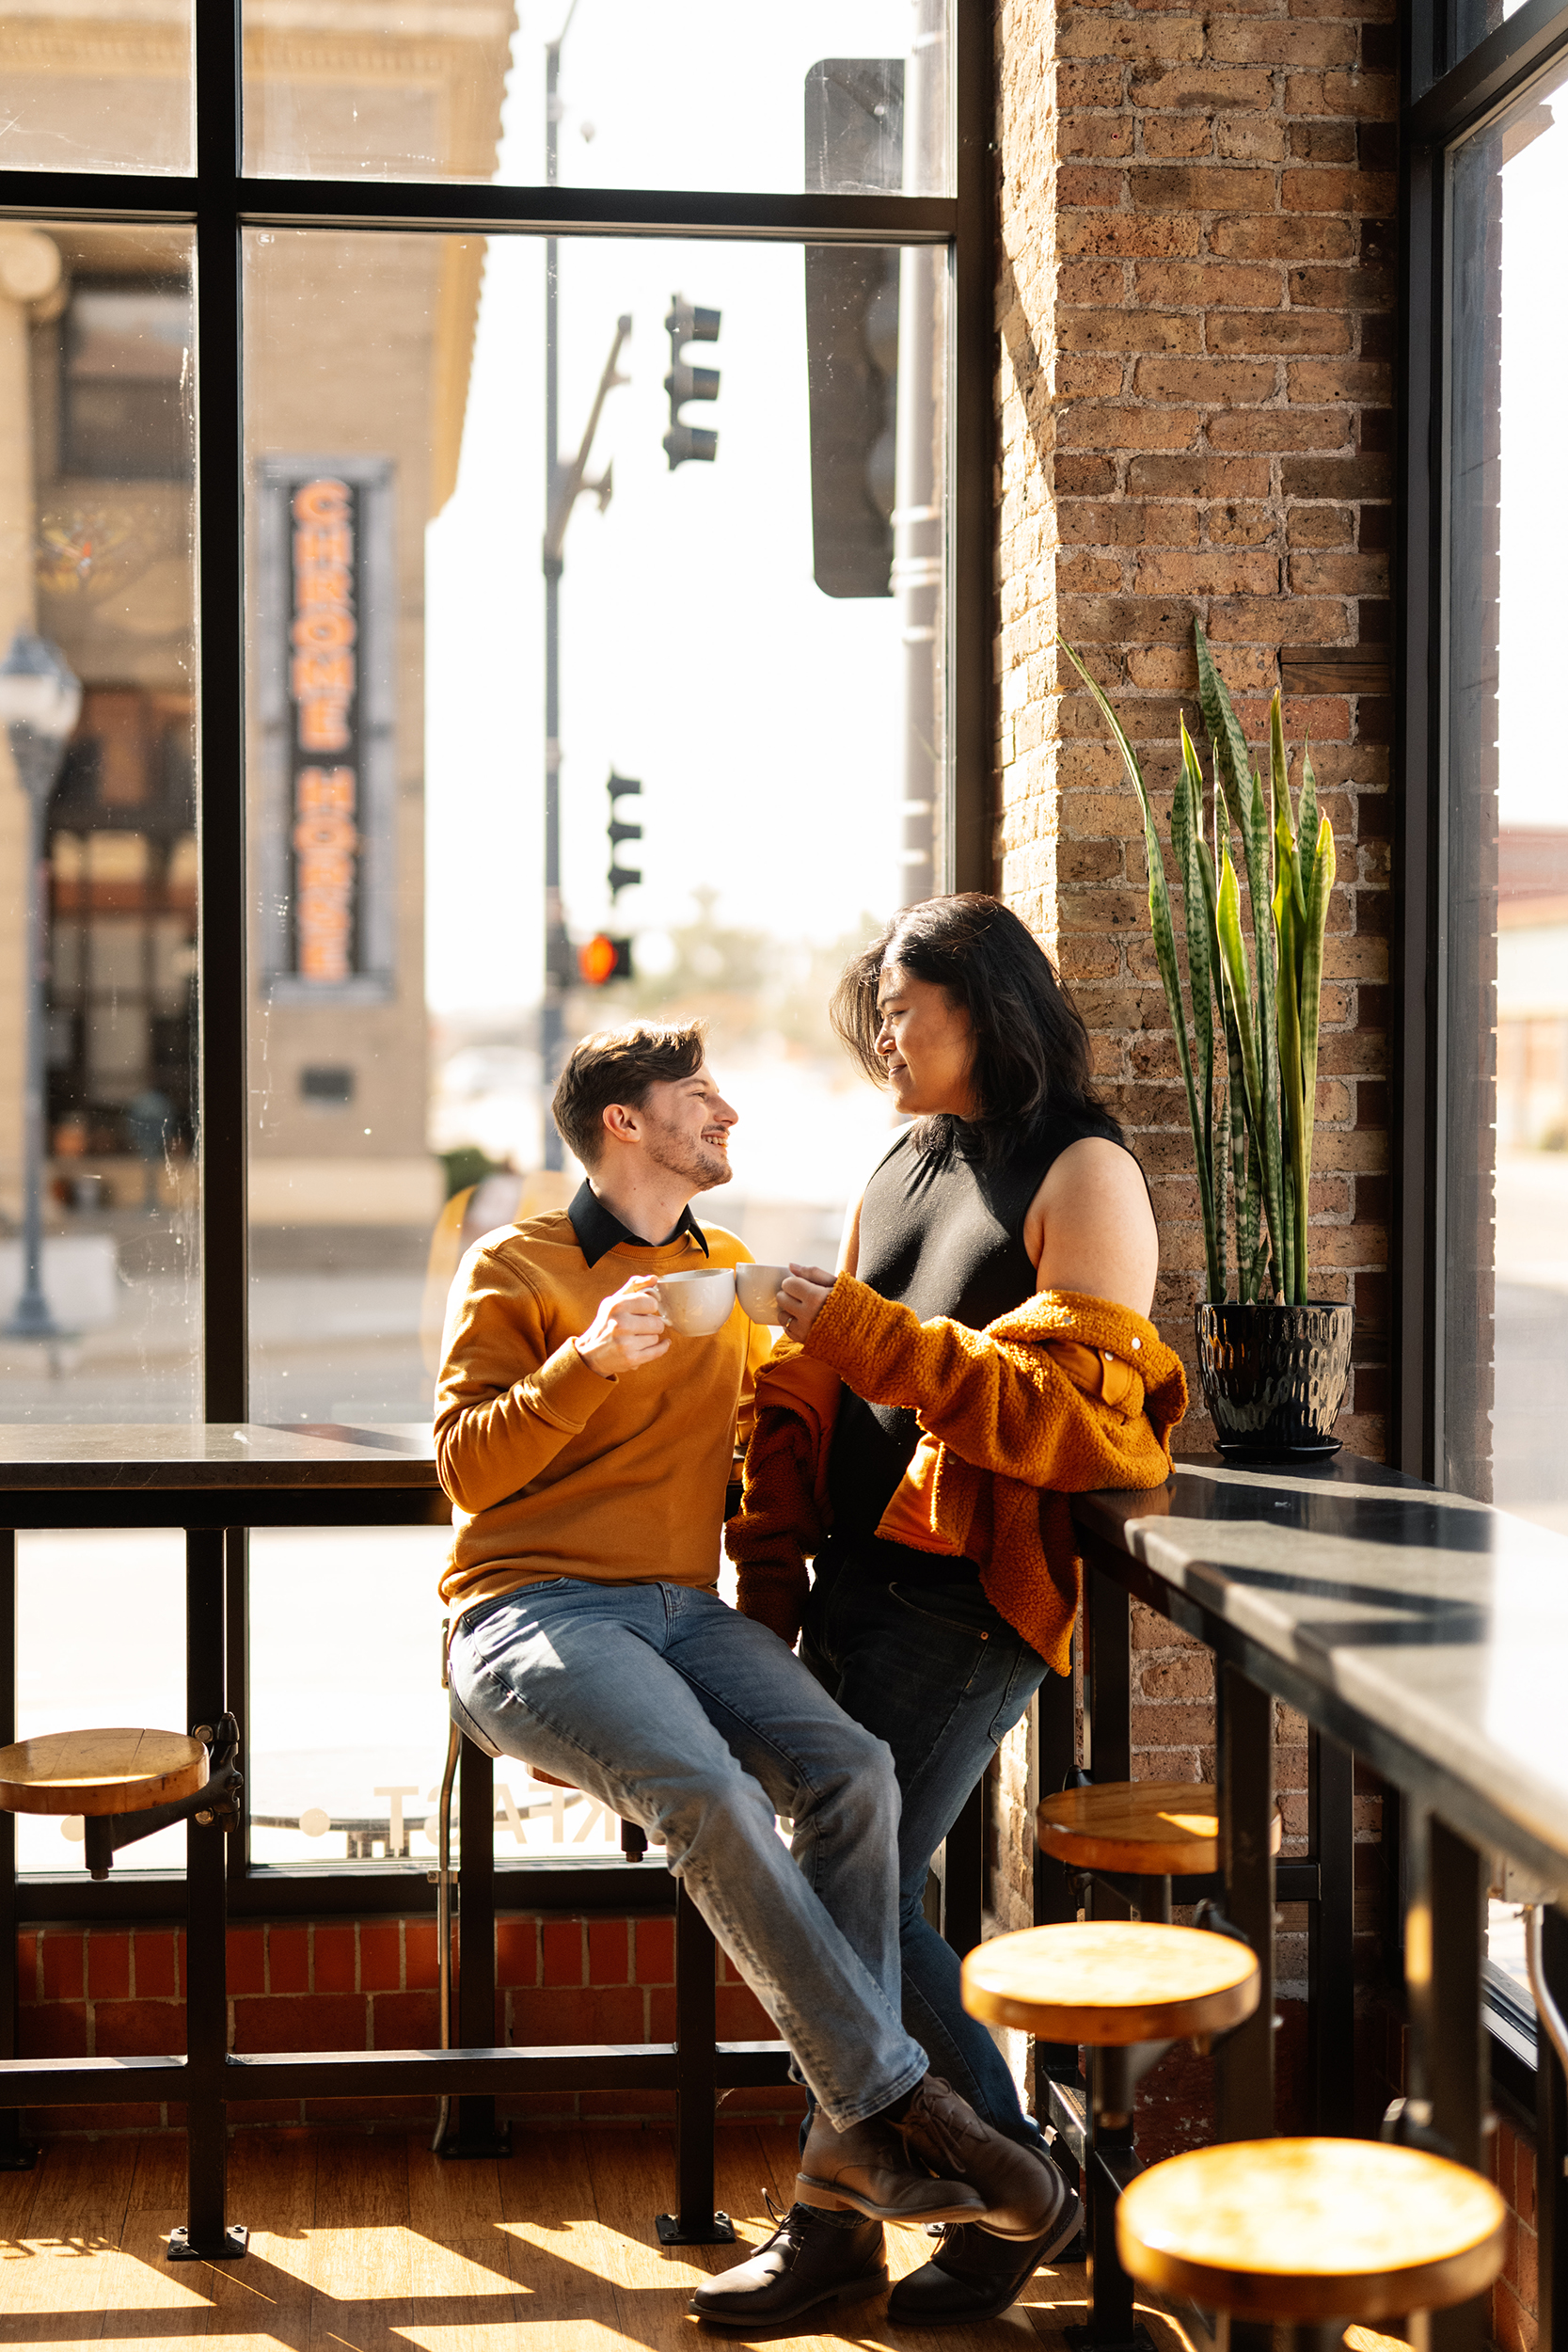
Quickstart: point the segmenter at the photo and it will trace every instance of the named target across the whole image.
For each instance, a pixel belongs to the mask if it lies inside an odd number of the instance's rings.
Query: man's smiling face
[[[728,1136],[739,1116],[719,1092],[717,1082],[705,1062],[690,1077],[652,1083],[636,1115],[646,1154],[655,1164],[691,1183],[695,1190],[706,1190],[730,1182],[733,1174],[728,1158]]]

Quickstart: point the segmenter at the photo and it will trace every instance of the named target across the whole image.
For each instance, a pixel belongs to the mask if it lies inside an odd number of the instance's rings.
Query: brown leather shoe
[[[949,2178],[934,2178],[911,2156],[895,2130],[876,2118],[837,2132],[819,2106],[815,2112],[800,2163],[796,2190],[797,2201],[814,2207],[847,2205],[869,2218],[911,2222],[979,2219],[986,2207],[978,2190]]]
[[[913,2157],[948,2179],[966,2183],[983,2198],[985,2229],[994,2236],[1022,2240],[1038,2236],[1048,2226],[1053,2210],[1053,2185],[1038,2157],[984,2122],[948,2083],[927,2073],[917,2087],[908,2108],[895,2128]]]

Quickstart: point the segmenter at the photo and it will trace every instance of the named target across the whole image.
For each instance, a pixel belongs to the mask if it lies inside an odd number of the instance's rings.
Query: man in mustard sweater
[[[886,2284],[881,2221],[981,2220],[1002,2235],[1037,2234],[1047,2169],[986,2125],[940,2081],[901,2025],[896,1870],[898,1800],[890,1750],[846,1716],[773,1632],[729,1609],[716,1590],[726,1484],[766,1337],[737,1308],[712,1337],[670,1336],[657,1295],[659,1278],[747,1260],[736,1236],[692,1218],[691,1198],[729,1181],[728,1136],[736,1120],[705,1064],[702,1025],[601,1033],[573,1049],[553,1099],[557,1126],[590,1175],[570,1205],[484,1238],[464,1259],[449,1311],[435,1418],[437,1462],[453,1507],[454,1544],[441,1591],[457,1619],[450,1656],[452,1712],[470,1738],[570,1782],[649,1833],[784,2035],[816,2102],[792,2211],[756,2255],[697,2290],[692,2308],[711,2320],[778,2326],[822,2303],[852,2301]],[[776,1835],[776,1815],[793,1823],[791,1850]]]

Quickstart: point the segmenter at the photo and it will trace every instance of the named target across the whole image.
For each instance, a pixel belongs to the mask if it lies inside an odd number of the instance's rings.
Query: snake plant
[[[1169,832],[1180,900],[1187,989],[1184,998],[1170,892],[1149,795],[1135,754],[1111,705],[1073,648],[1059,640],[1112,731],[1143,815],[1152,934],[1188,1104],[1204,1233],[1208,1300],[1308,1302],[1308,1216],[1324,934],[1337,866],[1332,826],[1321,812],[1308,750],[1302,750],[1300,806],[1292,805],[1277,690],[1271,709],[1266,792],[1201,628],[1195,627],[1201,711],[1212,755],[1212,845],[1203,771],[1183,717]],[[1234,1227],[1234,1289],[1227,1269],[1227,1221]],[[1243,873],[1251,912],[1250,943],[1243,910]],[[1240,841],[1240,871],[1232,857],[1232,840]]]

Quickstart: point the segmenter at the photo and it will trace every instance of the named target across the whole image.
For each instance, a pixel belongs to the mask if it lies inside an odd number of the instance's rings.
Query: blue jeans
[[[818,1560],[801,1639],[801,1658],[842,1708],[892,1750],[902,1797],[898,1867],[904,2020],[932,2064],[990,2125],[1019,2142],[1044,2145],[1038,2126],[1023,2110],[1009,2069],[985,2026],[963,2011],[959,1958],[925,1919],[924,1899],[929,1863],[1006,1734],[1018,1723],[1048,1671],[1044,1661],[1001,1617],[972,1575],[942,1583],[887,1584],[847,1550],[830,1546]]]
[[[661,1583],[607,1584],[562,1577],[468,1612],[451,1645],[451,1695],[454,1718],[482,1745],[568,1780],[663,1844],[672,1868],[789,2044],[802,2076],[834,2124],[842,2129],[896,2101],[927,2073],[925,2055],[901,2025],[896,1871],[898,1793],[887,1747],[847,1719],[775,1634],[732,1611],[713,1591]],[[793,1821],[792,1848],[780,1841],[775,1814]]]

